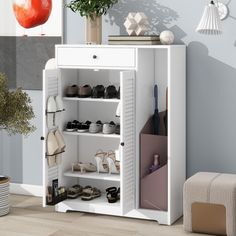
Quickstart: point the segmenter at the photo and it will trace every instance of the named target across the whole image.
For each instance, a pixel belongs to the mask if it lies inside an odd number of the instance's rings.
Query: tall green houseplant
[[[30,120],[35,117],[31,104],[31,101],[28,95],[19,88],[15,90],[9,90],[7,86],[7,79],[5,74],[0,73],[0,130],[3,129],[7,131],[10,135],[18,133],[19,134],[27,135],[35,130],[34,126],[30,124]]]
[[[109,8],[111,8],[114,4],[118,2],[118,0],[73,0],[69,2],[71,3],[66,4],[66,7],[70,9],[74,12],[76,13],[78,12],[82,17],[86,16],[86,43],[89,44],[101,44],[102,40],[102,20],[101,16],[107,14]]]

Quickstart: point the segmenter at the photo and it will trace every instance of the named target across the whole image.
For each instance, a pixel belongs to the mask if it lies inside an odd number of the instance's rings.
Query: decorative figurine
[[[174,38],[174,36],[173,32],[172,32],[168,30],[161,32],[160,36],[160,40],[162,44],[167,45],[173,44],[175,36]]]
[[[125,23],[124,21],[124,25],[128,34],[131,36],[136,36],[134,35],[140,36],[145,34],[148,30],[149,24],[147,16],[142,12],[136,12],[138,13],[130,12],[127,17]]]

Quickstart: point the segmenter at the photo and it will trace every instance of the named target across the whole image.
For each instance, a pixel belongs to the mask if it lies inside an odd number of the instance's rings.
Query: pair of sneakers
[[[90,85],[86,85],[82,86],[72,85],[73,86],[68,86],[66,90],[66,96],[69,97],[75,97],[84,98],[91,97],[92,91],[92,89]]]
[[[119,100],[120,96],[120,87],[118,91],[114,85],[111,85],[105,88],[103,85],[98,85],[94,87],[93,86],[92,94],[92,98],[100,98],[111,99],[118,98]]]
[[[80,132],[78,133],[88,132],[89,130],[89,129],[91,122],[89,121],[83,122],[85,123],[81,122],[80,122],[76,120],[75,120],[71,122],[70,122],[67,123],[66,127],[66,131],[71,132]]]
[[[47,136],[47,154],[46,154],[48,162],[48,166],[51,167],[61,164],[62,154],[65,150],[66,146],[63,136],[59,130],[58,129],[54,131],[50,131]]]
[[[115,133],[116,129],[116,124],[112,121],[108,123],[104,123],[104,125],[100,120],[95,123],[91,123],[89,128],[89,132],[92,133],[99,133],[101,132],[105,134],[111,134]]]

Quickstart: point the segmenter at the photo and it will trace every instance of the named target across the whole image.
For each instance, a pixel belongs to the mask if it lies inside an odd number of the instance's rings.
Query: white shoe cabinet
[[[64,98],[65,112],[56,115],[56,121],[58,128],[62,131],[66,144],[66,151],[62,157],[62,163],[49,169],[45,155],[43,160],[44,207],[46,203],[46,190],[54,178],[59,180],[59,186],[69,187],[75,184],[79,184],[83,186],[89,185],[99,188],[103,193],[102,197],[89,201],[83,201],[79,198],[72,200],[68,199],[57,204],[55,208],[57,212],[76,211],[137,218],[155,220],[162,224],[171,224],[182,216],[182,189],[185,179],[186,159],[186,98],[186,47],[182,45],[164,46],[149,46],[67,45],[56,45],[56,57],[48,62],[43,73],[44,115],[46,108],[46,103],[48,96],[55,96],[59,94]],[[168,205],[167,211],[160,211],[140,208],[140,179],[139,174],[140,166],[140,151],[139,138],[140,132],[147,120],[153,113],[153,87],[156,82],[159,88],[159,110],[164,112],[166,99],[166,87],[168,86]],[[89,173],[82,174],[70,171],[72,163],[81,162],[90,162],[95,164],[94,155],[100,149],[106,151],[119,149],[119,157],[121,165],[121,171],[120,175],[113,174]],[[66,98],[65,93],[66,87],[73,84],[82,85],[88,84],[94,86],[101,84],[105,86],[111,85],[120,86],[120,100],[116,99]],[[108,122],[113,121],[120,124],[120,135],[114,134],[110,135],[98,134],[64,132],[66,123],[73,120],[86,121],[86,120]],[[105,194],[105,189],[112,186],[119,186],[121,190],[121,200],[112,204],[108,203]],[[42,141],[45,154],[46,152],[46,138],[48,130],[45,116],[43,120],[45,128]],[[117,105],[121,102],[121,114],[120,118],[115,117]]]

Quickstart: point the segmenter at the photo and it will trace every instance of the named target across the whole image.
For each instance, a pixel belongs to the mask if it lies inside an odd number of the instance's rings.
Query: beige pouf
[[[209,173],[205,172],[201,172],[196,174],[187,180],[184,185],[184,228],[186,231],[219,235],[236,236],[236,175],[229,174]]]
[[[8,215],[10,207],[9,198],[9,185],[10,179],[8,177],[0,176],[0,216]]]

